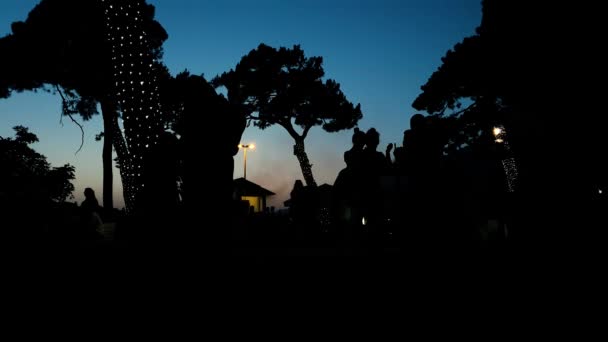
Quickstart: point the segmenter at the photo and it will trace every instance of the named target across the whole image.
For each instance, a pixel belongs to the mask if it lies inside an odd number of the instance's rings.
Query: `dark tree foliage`
[[[165,75],[160,83],[160,93],[166,126],[178,139],[174,156],[165,159],[177,160],[179,168],[177,173],[181,180],[181,208],[185,209],[184,215],[179,215],[185,222],[186,235],[200,238],[213,243],[204,247],[210,249],[217,249],[221,241],[229,241],[228,231],[220,226],[202,230],[197,226],[193,226],[191,222],[200,222],[209,216],[230,222],[232,213],[234,156],[238,151],[238,145],[246,125],[245,114],[240,106],[232,105],[210,85],[204,77],[184,71],[173,77]]]
[[[238,152],[238,145],[246,124],[246,114],[241,107],[231,104],[224,96],[217,94],[215,88],[202,76],[192,75],[187,70],[173,77],[165,77],[161,84],[161,98],[166,121],[166,126],[180,138],[180,159],[182,167],[181,174],[185,185],[186,200],[196,200],[197,194],[204,190],[204,185],[208,179],[215,179],[219,188],[231,188],[233,169],[232,157]],[[229,185],[219,179],[224,179]],[[209,132],[204,128],[209,127]]]
[[[316,186],[308,158],[305,151],[304,142],[311,128],[321,126],[327,133],[353,128],[362,117],[360,105],[355,106],[347,100],[338,83],[331,79],[323,81],[325,73],[322,66],[322,57],[306,57],[303,50],[297,45],[290,49],[282,47],[278,49],[262,44],[242,58],[236,68],[215,78],[212,82],[216,87],[226,87],[230,103],[240,106],[247,117],[256,126],[262,129],[278,124],[285,129],[295,141],[294,154],[298,157],[307,185]],[[295,127],[301,127],[302,133],[297,132]]]
[[[507,129],[507,137],[519,167],[521,195],[533,203],[525,211],[542,205],[551,208],[559,208],[561,213],[581,212],[592,205],[585,205],[607,186],[608,170],[600,157],[606,153],[608,145],[603,133],[606,119],[600,114],[602,98],[598,84],[602,83],[605,72],[605,62],[600,51],[599,11],[591,3],[574,7],[568,2],[536,3],[520,0],[509,1],[483,0],[483,20],[475,35],[464,39],[445,55],[443,63],[422,88],[422,92],[412,105],[416,108],[445,119],[451,141],[479,141],[478,137],[488,134],[494,124],[504,125]],[[555,215],[538,210],[535,214],[539,227],[546,224],[538,222]],[[577,215],[579,221],[588,215]]]
[[[561,5],[541,6],[531,6],[523,1],[506,1],[486,0],[483,4],[483,19],[477,35],[466,38],[446,54],[440,67],[422,88],[422,92],[412,105],[417,109],[436,115],[449,115],[456,112],[461,126],[478,125],[480,129],[491,129],[493,123],[507,124],[513,146],[523,160],[533,162],[541,155],[566,152],[558,147],[579,145],[580,151],[589,151],[605,144],[600,137],[601,117],[590,113],[580,120],[578,113],[584,108],[590,110],[597,104],[596,92],[584,78],[592,76],[592,70],[601,65],[594,54],[588,54],[593,47],[583,48],[583,44],[592,43],[593,31],[583,33],[589,24],[583,24],[574,9],[570,12]],[[563,25],[558,18],[567,13],[572,25]],[[548,140],[553,142],[553,147],[547,145]],[[574,156],[577,162],[585,162]],[[460,110],[465,104],[470,107]]]
[[[14,129],[16,133],[14,138],[6,138],[0,137],[0,173],[0,192],[6,201],[17,200],[24,202],[31,201],[46,201],[63,202],[72,197],[74,187],[71,182],[75,177],[75,168],[69,164],[59,167],[53,167],[47,162],[46,157],[33,150],[30,145],[39,141],[37,136],[24,127],[17,125]]]

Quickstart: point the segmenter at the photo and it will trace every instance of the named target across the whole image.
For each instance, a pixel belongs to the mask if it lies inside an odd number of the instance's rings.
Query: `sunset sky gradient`
[[[358,124],[362,131],[374,126],[381,134],[380,150],[390,143],[401,143],[403,131],[409,127],[409,117],[415,113],[411,104],[430,75],[439,67],[445,52],[465,37],[473,34],[481,19],[481,0],[309,0],[305,1],[259,0],[254,1],[238,0],[209,1],[191,0],[149,0],[156,8],[156,18],[167,30],[170,39],[165,43],[164,61],[174,75],[186,69],[195,74],[203,74],[209,79],[235,66],[243,55],[262,43],[276,47],[300,44],[308,56],[322,56],[327,77],[338,81],[347,97],[354,103],[361,103],[364,119]],[[75,155],[80,143],[80,130],[65,117],[60,125],[61,102],[59,97],[44,92],[15,94],[9,99],[0,100],[0,137],[12,136],[12,126],[25,125],[41,140],[33,147],[57,166],[69,163],[76,166],[75,199],[80,203],[83,199],[82,193],[85,187],[93,187],[101,201],[102,181],[101,143],[94,140],[94,136],[102,131],[103,125],[99,116],[84,124],[86,136],[84,149]],[[297,160],[293,154],[293,140],[282,128],[273,127],[264,131],[251,127],[243,135],[242,143],[255,143],[256,149],[248,153],[247,178],[278,194],[269,203],[281,208],[296,179],[303,179]],[[351,131],[330,134],[317,127],[312,130],[307,140],[307,150],[317,182],[333,184],[337,174],[344,166],[343,152],[350,148]],[[1,0],[0,5],[0,35],[7,35],[12,22],[25,19],[29,11],[37,4],[38,0]],[[115,171],[115,206],[121,208],[123,204],[119,172]],[[235,179],[243,175],[242,152],[235,157]],[[208,134],[218,134],[211,128],[201,127]],[[205,160],[205,151],[201,151],[201,162]]]

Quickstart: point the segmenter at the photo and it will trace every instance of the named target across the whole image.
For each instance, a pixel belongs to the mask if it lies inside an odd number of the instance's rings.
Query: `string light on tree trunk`
[[[141,17],[145,4],[145,0],[99,0],[104,8],[106,22],[108,30],[108,36],[107,40],[113,52],[112,60],[113,66],[118,72],[114,74],[115,78],[115,100],[123,114],[123,124],[126,140],[124,146],[116,146],[120,161],[127,210],[133,210],[137,198],[144,186],[143,180],[145,176],[144,159],[145,153],[148,148],[157,144],[159,135],[163,129],[161,117],[161,106],[159,101],[149,100],[148,94],[154,99],[158,89],[155,85],[155,74],[154,59],[150,52],[151,48]],[[115,127],[115,131],[122,137],[120,127]],[[135,170],[143,170],[136,174]]]
[[[507,180],[507,183],[509,192],[515,192],[516,183],[518,176],[518,172],[516,162],[514,158],[509,158],[502,161],[503,166]]]
[[[493,128],[493,133],[495,137],[495,142],[503,145],[506,156],[502,161],[503,167],[507,181],[508,191],[511,192],[515,192],[517,182],[518,178],[518,170],[516,161],[511,155],[511,151],[509,143],[507,137],[507,133],[504,126],[498,126]]]
[[[297,158],[300,164],[303,171],[303,175],[307,185],[308,186],[316,187],[317,185],[314,178],[312,171],[312,166],[310,163],[305,151],[305,146],[303,141],[298,141],[294,146],[294,154]]]
[[[330,213],[329,209],[325,207],[324,207],[320,210],[319,219],[320,223],[323,227],[327,227],[331,224]]]

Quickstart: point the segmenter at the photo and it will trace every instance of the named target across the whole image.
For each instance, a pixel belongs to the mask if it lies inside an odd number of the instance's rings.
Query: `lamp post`
[[[496,139],[495,142],[498,143],[504,143],[504,128],[500,127],[494,127],[493,129],[493,133]]]
[[[247,171],[247,150],[249,149],[253,150],[255,149],[255,145],[253,144],[239,144],[238,146],[241,150],[241,147],[244,151],[244,179],[246,179]]]

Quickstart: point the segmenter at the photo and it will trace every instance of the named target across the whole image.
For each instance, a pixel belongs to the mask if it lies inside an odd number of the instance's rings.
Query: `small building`
[[[233,185],[234,185],[233,198],[237,200],[240,199],[240,200],[249,202],[249,207],[253,207],[256,213],[260,212],[264,212],[267,206],[267,197],[275,195],[276,194],[254,183],[243,178],[238,179],[234,180]]]

